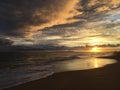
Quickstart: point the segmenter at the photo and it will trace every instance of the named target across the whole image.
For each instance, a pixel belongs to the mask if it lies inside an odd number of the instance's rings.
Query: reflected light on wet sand
[[[97,59],[94,59],[94,67],[96,68],[100,67],[98,65]]]
[[[85,70],[99,68],[103,67],[107,65],[117,63],[117,61],[113,59],[109,59],[97,58],[93,58],[89,59],[77,59],[69,61],[65,61],[57,63],[56,62],[55,68],[56,66],[56,70],[54,71],[58,72],[71,71],[81,70]]]

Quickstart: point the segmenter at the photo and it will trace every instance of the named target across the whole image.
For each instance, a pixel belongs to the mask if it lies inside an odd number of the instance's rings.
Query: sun
[[[91,48],[90,52],[100,52],[101,51],[100,48],[96,47],[92,47],[94,48]]]

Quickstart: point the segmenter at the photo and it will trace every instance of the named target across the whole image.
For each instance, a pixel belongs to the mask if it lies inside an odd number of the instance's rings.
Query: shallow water
[[[0,89],[3,88],[14,86],[20,84],[31,81],[47,77],[55,73],[60,72],[70,71],[83,70],[89,69],[100,68],[105,66],[111,64],[117,63],[117,61],[113,59],[111,59],[95,58],[98,56],[108,55],[110,53],[93,53],[95,54],[88,53],[84,53],[68,52],[64,51],[60,52],[56,51],[52,52],[37,52],[31,51],[33,52],[14,52],[4,53],[0,53]]]
[[[110,64],[118,63],[116,62],[118,61],[114,59],[110,59],[98,58],[86,58],[84,59],[76,59],[72,61],[57,62],[55,65],[55,69],[57,69],[54,71],[59,72],[71,71],[82,70],[86,70],[98,68],[104,67]]]

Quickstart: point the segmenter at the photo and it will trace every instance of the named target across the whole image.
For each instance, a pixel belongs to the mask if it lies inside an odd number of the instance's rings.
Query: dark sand
[[[109,65],[103,68],[88,70],[79,71],[69,72],[58,73],[43,79],[38,80],[30,82],[29,82],[25,84],[20,85],[6,89],[4,90],[98,90],[96,89],[101,90],[120,90],[120,63],[118,62],[117,64]]]

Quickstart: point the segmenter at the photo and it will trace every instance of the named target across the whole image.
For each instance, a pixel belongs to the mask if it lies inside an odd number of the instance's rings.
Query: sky
[[[0,45],[4,46],[9,45],[33,45],[31,46],[38,45],[51,45],[60,46],[73,47],[89,45],[93,45],[114,44],[120,44],[120,0],[18,0],[0,0]]]

